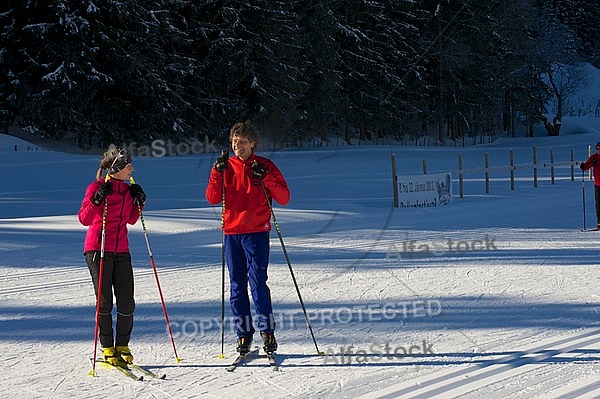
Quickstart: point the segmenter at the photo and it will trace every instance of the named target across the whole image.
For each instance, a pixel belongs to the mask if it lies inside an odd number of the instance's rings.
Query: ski
[[[245,354],[241,354],[237,356],[237,357],[226,369],[228,372],[232,372],[236,370],[239,366],[245,363],[247,359],[251,357],[251,355],[259,351],[257,350],[259,349],[255,349]]]
[[[242,365],[244,361],[246,361],[250,355],[250,352],[246,354],[241,354],[225,369],[229,372],[232,372],[236,370],[238,366]]]
[[[273,371],[278,371],[279,369],[279,365],[276,358],[275,353],[267,353],[267,359]]]
[[[159,379],[166,379],[166,374],[157,374],[149,370],[144,367],[137,364],[129,364],[128,367],[137,371],[138,371],[143,374],[152,378]]]
[[[582,232],[599,231],[600,231],[600,227],[595,227],[597,228],[581,229]]]
[[[143,376],[139,376],[135,374],[134,374],[132,370],[126,367],[123,367],[117,366],[103,360],[98,360],[96,361],[104,366],[104,367],[118,370],[126,376],[136,381],[143,381]]]

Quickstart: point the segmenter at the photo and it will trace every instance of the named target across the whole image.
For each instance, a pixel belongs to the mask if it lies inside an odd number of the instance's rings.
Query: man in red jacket
[[[230,279],[230,303],[238,337],[236,350],[242,354],[249,353],[255,330],[251,314],[248,290],[249,285],[257,316],[257,326],[263,341],[263,349],[268,353],[274,352],[277,348],[274,332],[275,327],[270,292],[267,282],[267,270],[269,259],[269,238],[271,213],[270,208],[271,198],[283,206],[289,202],[290,194],[286,181],[277,166],[270,160],[254,154],[260,136],[257,128],[248,121],[237,123],[231,128],[229,138],[235,156],[230,158],[227,152],[221,155],[212,167],[206,193],[206,197],[209,203],[215,205],[221,203],[224,195],[224,244]]]
[[[597,227],[600,228],[600,141],[596,145],[596,153],[591,155],[588,159],[580,164],[580,168],[583,170],[588,170],[593,167],[594,182],[595,194],[595,205],[597,220]]]

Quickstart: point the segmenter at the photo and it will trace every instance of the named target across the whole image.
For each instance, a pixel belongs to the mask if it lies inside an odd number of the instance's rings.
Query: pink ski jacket
[[[113,186],[112,193],[106,196],[107,206],[105,244],[104,252],[129,252],[128,235],[127,224],[135,224],[140,216],[138,208],[133,199],[130,193],[128,184],[121,180],[111,179]],[[84,243],[84,252],[101,250],[102,232],[102,220],[104,209],[104,201],[97,206],[92,203],[92,198],[104,180],[98,180],[93,182],[88,186],[80,209],[78,213],[78,218],[81,224],[88,227]]]

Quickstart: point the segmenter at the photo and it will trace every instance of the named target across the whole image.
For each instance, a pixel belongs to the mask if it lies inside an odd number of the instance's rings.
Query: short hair
[[[230,142],[234,136],[238,136],[246,138],[250,141],[256,143],[255,148],[258,144],[260,137],[259,130],[248,120],[244,122],[239,122],[233,125],[233,126],[230,130],[229,138]]]

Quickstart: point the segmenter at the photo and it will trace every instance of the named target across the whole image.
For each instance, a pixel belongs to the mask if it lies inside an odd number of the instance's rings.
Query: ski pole
[[[156,266],[151,248],[142,210],[140,204],[136,201],[144,234],[147,247],[157,286],[167,327],[169,333],[175,356],[176,362],[178,363],[182,360],[178,357],[175,344],[171,327],[162,291],[160,284]],[[135,185],[135,181],[133,177],[130,177],[130,182]]]
[[[221,272],[221,280],[222,284],[221,297],[221,353],[218,357],[222,359],[225,357],[224,352],[224,329],[225,307],[225,232],[224,234],[225,226],[225,183],[224,170],[223,172],[222,188],[221,227],[222,232],[221,259],[222,263]],[[226,150],[222,150],[222,156],[226,154]]]
[[[281,232],[278,225],[273,209],[271,202],[266,189],[263,182],[261,180],[260,182],[267,201],[274,224],[276,230],[278,235],[284,256],[286,260],[298,297],[305,317],[306,322],[313,340],[318,355],[323,355],[324,353],[319,350],[311,324],[296,280],[291,264],[287,251],[285,247]]]
[[[586,217],[586,213],[585,194],[585,173],[583,169],[582,170],[582,188],[583,210],[583,229],[581,230],[585,230],[586,228],[585,223]]]
[[[95,316],[94,341],[94,347],[92,361],[92,369],[89,374],[91,376],[95,376],[96,374],[95,370],[96,362],[97,345],[98,341],[99,321],[101,303],[102,293],[102,286],[104,262],[104,256],[106,236],[106,221],[108,206],[106,197],[104,203],[102,220],[101,239],[101,244],[98,279],[97,286],[97,292],[96,294],[97,298]],[[105,182],[109,182],[110,176],[107,174],[105,178]]]

